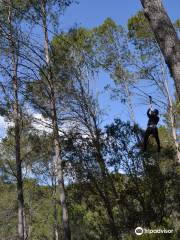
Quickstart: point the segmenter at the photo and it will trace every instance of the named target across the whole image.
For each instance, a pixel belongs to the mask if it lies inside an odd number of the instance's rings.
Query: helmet
[[[155,115],[158,115],[159,113],[160,112],[156,109],[153,110],[155,111],[153,111]]]

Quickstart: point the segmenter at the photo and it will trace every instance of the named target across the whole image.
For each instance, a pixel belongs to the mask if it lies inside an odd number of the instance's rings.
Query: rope
[[[158,106],[160,108],[162,108],[162,106],[163,105],[163,107],[165,110],[166,108],[166,103],[157,99],[158,98],[152,98],[156,101],[151,100],[153,101],[151,103]],[[136,89],[144,95],[145,97],[150,99],[149,96],[150,98],[149,94],[144,91],[138,87],[133,84],[134,85],[132,85],[134,89]],[[158,102],[162,105],[157,104],[159,103],[156,102]]]

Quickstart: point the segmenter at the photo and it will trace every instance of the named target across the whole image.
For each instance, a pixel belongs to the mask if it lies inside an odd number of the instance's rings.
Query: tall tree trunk
[[[46,0],[42,0],[41,2],[42,12],[43,28],[44,32],[45,56],[48,69],[48,74],[47,78],[50,90],[51,96],[50,102],[52,122],[53,128],[54,144],[55,158],[56,166],[57,180],[60,193],[60,201],[62,209],[62,220],[64,235],[64,240],[71,240],[71,233],[70,229],[68,212],[66,203],[66,199],[64,183],[63,172],[61,154],[61,150],[59,136],[59,131],[57,115],[56,104],[55,89],[50,68],[50,60],[49,47],[49,43],[47,27],[47,21],[46,4]]]
[[[53,199],[53,209],[54,207],[53,211],[54,209],[53,213],[54,223],[54,228],[53,226],[54,230],[54,240],[59,240],[58,225],[58,217],[57,219],[58,215],[57,206],[56,199],[57,198]]]
[[[63,174],[62,164],[62,160],[60,154],[61,153],[59,137],[59,132],[55,109],[54,108],[53,127],[54,137],[55,155],[56,163],[57,181],[60,193],[60,201],[62,209],[62,219],[64,234],[64,240],[70,240],[71,238],[71,233],[69,224],[68,209],[67,211],[66,199]]]
[[[17,79],[14,75],[14,91],[16,98],[14,106],[14,111],[15,129],[15,145],[16,161],[16,165],[17,183],[17,188],[18,206],[18,230],[19,240],[24,240],[24,234],[25,230],[24,225],[24,204],[23,189],[22,170],[21,164],[20,149],[20,131],[19,116],[17,90],[17,82],[15,79]]]
[[[173,139],[176,152],[177,160],[179,164],[180,162],[180,154],[179,145],[177,137],[176,129],[175,124],[175,116],[173,110],[173,102],[171,97],[170,94],[167,78],[165,70],[165,66],[163,62],[164,62],[162,57],[161,60],[161,68],[163,80],[165,91],[165,95],[167,99],[168,103],[168,114],[171,131],[171,134]]]
[[[53,159],[54,163],[53,161],[53,168],[52,185],[53,191],[52,195],[53,195],[52,201],[53,209],[53,240],[59,240],[58,223],[58,217],[57,200],[57,188],[56,171],[56,159]]]
[[[169,91],[167,87],[168,101],[169,105],[168,107],[169,119],[171,130],[171,134],[173,139],[176,152],[177,160],[180,165],[180,154],[179,145],[177,137],[176,129],[175,124],[175,118],[173,110],[173,105],[171,97],[169,93]]]
[[[171,21],[165,10],[161,0],[140,0],[144,9],[145,15],[147,18],[154,33],[157,42],[161,50],[164,57],[166,63],[174,80],[177,93],[179,99],[180,101],[180,41]]]
[[[173,106],[171,104],[169,107],[169,115],[171,126],[172,135],[175,147],[177,159],[177,160],[180,165],[180,157],[179,144],[177,139],[177,135],[175,126],[175,122],[173,110]]]
[[[21,150],[20,141],[20,113],[19,109],[18,88],[19,90],[18,83],[17,70],[18,62],[18,58],[17,53],[16,46],[13,34],[12,15],[12,1],[10,0],[9,3],[9,12],[8,16],[9,32],[9,43],[11,56],[13,73],[12,81],[13,89],[14,100],[13,101],[13,116],[15,132],[15,148],[16,168],[17,188],[18,211],[18,232],[19,240],[24,240],[25,238],[25,229],[24,225],[25,221],[24,210],[24,204],[23,187],[22,172],[21,159],[20,148]]]

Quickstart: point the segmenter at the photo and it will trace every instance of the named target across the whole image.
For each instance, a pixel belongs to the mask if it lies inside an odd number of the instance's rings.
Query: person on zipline
[[[152,110],[152,105],[151,107],[152,99],[150,95],[149,99],[150,97],[150,107],[147,112],[147,114],[148,118],[149,118],[147,127],[144,138],[144,151],[148,150],[147,149],[148,140],[150,135],[153,135],[154,139],[155,138],[157,145],[157,150],[159,153],[161,149],[160,142],[159,138],[157,125],[159,121],[159,115],[158,117],[159,111],[156,109]]]

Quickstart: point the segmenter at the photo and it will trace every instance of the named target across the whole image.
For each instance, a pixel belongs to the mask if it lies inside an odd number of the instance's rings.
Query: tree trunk
[[[53,199],[53,204],[54,210],[53,208],[54,212],[53,210],[54,225],[54,238],[52,239],[56,240],[59,240],[58,225],[58,217],[57,219],[58,215],[57,206],[56,199],[57,198]]]
[[[57,188],[56,171],[56,159],[53,159],[53,168],[52,185],[53,190],[52,194],[53,198],[52,197],[53,213],[53,240],[59,240],[58,222],[58,216],[57,201],[57,197],[56,199],[57,193]]]
[[[176,152],[176,155],[178,163],[180,164],[180,156],[179,145],[178,141],[177,136],[175,125],[175,117],[173,111],[173,106],[172,101],[170,95],[168,95],[169,99],[169,110],[168,108],[169,116],[169,120],[171,127],[170,125],[171,129],[171,132],[174,143],[175,148]]]
[[[55,117],[53,121],[54,136],[55,156],[56,161],[57,181],[60,193],[60,201],[62,209],[62,219],[64,234],[64,240],[71,240],[71,233],[69,223],[68,211],[67,209],[65,192],[64,183],[63,173],[62,164],[62,160],[60,154],[61,151],[60,146],[58,129],[58,125],[56,119],[55,121]]]
[[[17,189],[18,207],[18,230],[19,240],[24,240],[24,205],[23,188],[22,171],[21,167],[20,150],[20,131],[19,122],[17,118],[16,118],[15,123],[15,143],[16,161],[16,165],[17,183]],[[17,112],[17,106],[15,106],[14,112],[15,116],[16,116]]]
[[[177,93],[179,99],[180,101],[180,41],[171,21],[164,8],[161,0],[140,0],[144,9],[145,15],[147,18],[154,33],[157,42],[161,50],[164,57],[166,63],[174,80]]]
[[[51,95],[50,103],[51,111],[51,118],[53,127],[54,145],[56,168],[57,180],[60,193],[60,201],[62,209],[62,220],[64,235],[64,240],[71,240],[71,233],[70,229],[68,212],[66,202],[63,173],[62,162],[61,155],[60,157],[61,152],[59,136],[59,131],[57,115],[56,104],[55,90],[54,83],[50,69],[50,63],[49,44],[47,26],[47,21],[46,4],[46,0],[42,0],[41,3],[42,17],[44,36],[45,41],[44,39],[45,54],[46,62],[48,70],[47,77],[48,82]]]
[[[14,81],[13,85],[15,97],[16,99],[14,105],[14,112],[15,130],[15,146],[16,164],[17,183],[17,189],[18,207],[18,230],[19,240],[24,240],[24,235],[25,231],[24,224],[24,204],[23,189],[22,170],[21,164],[20,147],[20,133],[19,114],[18,100],[17,87],[17,77],[14,76]]]
[[[163,77],[163,81],[165,90],[165,95],[167,99],[168,103],[168,114],[169,120],[171,131],[171,133],[175,147],[177,159],[178,163],[180,163],[180,154],[179,145],[177,137],[176,129],[175,124],[175,116],[173,112],[173,105],[172,98],[171,98],[168,84],[167,77],[165,71],[165,66],[163,62],[163,56],[162,58],[161,65],[161,69]]]
[[[177,138],[176,130],[175,125],[175,123],[173,111],[173,107],[171,105],[169,109],[169,114],[171,126],[172,135],[175,147],[177,159],[177,160],[180,165],[180,157],[179,144]]]
[[[25,234],[24,236],[25,231],[24,224],[25,220],[24,217],[24,201],[23,190],[22,169],[21,165],[20,142],[20,113],[19,108],[18,89],[18,81],[17,72],[18,58],[16,50],[15,42],[13,34],[12,15],[12,3],[13,2],[9,1],[9,11],[8,15],[9,33],[9,41],[10,51],[12,63],[13,75],[12,79],[13,91],[14,98],[13,103],[13,115],[15,134],[15,150],[16,168],[17,188],[18,211],[18,234],[19,240],[24,240]]]
[[[62,211],[62,221],[64,233],[64,240],[71,240],[71,233],[70,229],[68,212],[66,203],[66,199],[64,183],[63,172],[61,155],[61,151],[59,135],[59,130],[57,116],[56,108],[56,104],[55,100],[53,83],[52,81],[51,98],[51,109],[52,121],[53,129],[54,141],[55,161],[55,168],[56,172],[57,182],[59,188],[60,194],[60,200]]]

